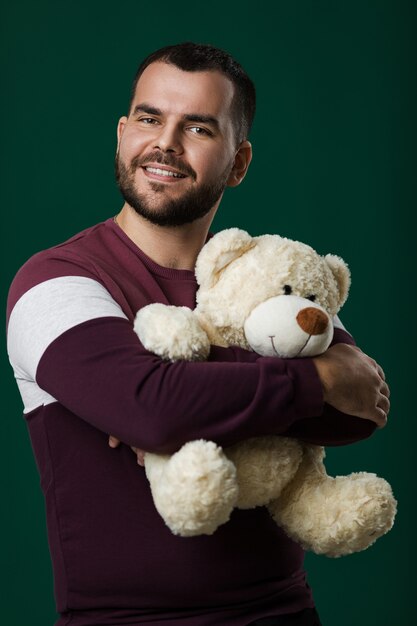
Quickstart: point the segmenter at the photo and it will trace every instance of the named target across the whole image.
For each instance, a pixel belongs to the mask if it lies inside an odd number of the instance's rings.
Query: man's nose
[[[160,128],[154,142],[154,149],[158,149],[164,152],[172,151],[180,155],[183,151],[183,145],[182,145],[180,129],[174,125],[170,125],[166,124]]]

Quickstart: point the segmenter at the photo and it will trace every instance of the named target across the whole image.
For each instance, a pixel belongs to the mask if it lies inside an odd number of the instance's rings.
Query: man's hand
[[[144,459],[145,451],[142,450],[138,448],[131,446],[132,451],[135,453],[137,458],[137,462],[140,466],[144,466]],[[120,440],[115,437],[110,435],[109,438],[108,443],[110,447],[115,448],[119,446],[121,442],[120,441]]]
[[[345,344],[338,344],[328,349],[324,354],[313,358],[320,379],[323,387],[324,401],[344,413],[373,421],[381,428],[386,425],[390,405],[389,398],[390,393],[382,368],[372,359],[362,352],[359,348]]]

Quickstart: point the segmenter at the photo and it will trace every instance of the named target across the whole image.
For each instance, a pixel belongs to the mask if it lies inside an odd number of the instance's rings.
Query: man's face
[[[221,72],[186,72],[166,63],[156,62],[148,66],[139,79],[129,117],[120,118],[118,129],[118,150],[116,156],[116,175],[120,189],[127,203],[138,213],[153,223],[163,226],[180,226],[202,217],[217,207],[226,185],[239,184],[234,171],[237,149],[231,115],[231,106],[234,90],[232,83]]]

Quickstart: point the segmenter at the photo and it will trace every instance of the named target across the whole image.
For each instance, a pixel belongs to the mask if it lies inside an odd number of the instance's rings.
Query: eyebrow
[[[212,126],[218,130],[220,127],[218,119],[212,116],[201,114],[195,114],[191,113],[189,114],[185,114],[181,117],[186,121],[197,122],[213,125]],[[146,103],[143,103],[136,105],[133,111],[133,116],[140,112],[143,112],[152,115],[160,116],[163,115],[162,111],[159,109]]]
[[[185,114],[183,117],[184,120],[194,122],[198,122],[211,125],[217,129],[218,131],[219,129],[219,123],[217,119],[215,117],[206,115],[198,114]]]
[[[161,115],[162,111],[145,103],[141,103],[141,104],[136,105],[133,111],[133,115],[135,115],[140,112],[149,113],[147,114],[156,115]]]

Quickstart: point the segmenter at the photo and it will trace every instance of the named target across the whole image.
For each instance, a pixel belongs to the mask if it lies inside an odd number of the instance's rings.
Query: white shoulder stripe
[[[66,276],[48,280],[33,287],[18,300],[10,316],[8,328],[8,348],[9,358],[17,379],[34,381],[38,364],[47,347],[57,338],[72,327],[92,319],[111,316],[127,319],[121,308],[102,285],[91,278],[76,276]]]
[[[22,379],[17,379],[17,383],[24,406],[24,415],[42,405],[45,406],[54,402],[56,402],[56,399],[38,386],[36,382]]]

